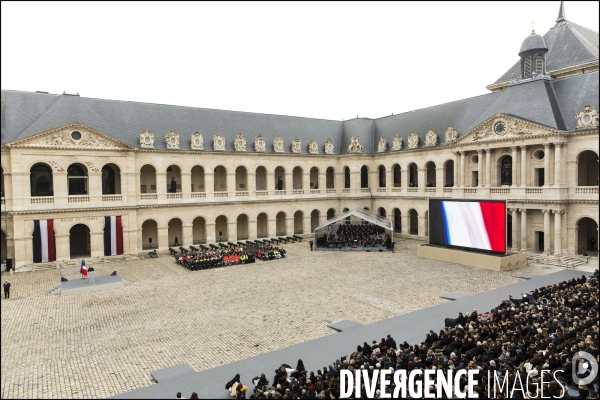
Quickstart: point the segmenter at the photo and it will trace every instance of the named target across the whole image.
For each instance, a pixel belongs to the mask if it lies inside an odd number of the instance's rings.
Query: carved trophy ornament
[[[255,151],[258,152],[266,152],[266,142],[264,138],[259,134],[255,139]]]
[[[578,114],[576,116],[578,124],[576,129],[584,129],[595,128],[599,126],[599,115],[597,110],[593,106],[589,105],[585,105],[584,109]]]
[[[243,135],[241,134],[237,134],[234,141],[234,147],[236,151],[246,151],[246,141]]]
[[[385,152],[387,149],[387,140],[386,142],[385,138],[381,137],[378,144],[378,152]]]
[[[430,129],[426,134],[425,146],[433,146],[437,145],[438,140],[438,136],[436,132],[432,129]]]
[[[274,152],[281,153],[285,152],[284,151],[284,142],[282,137],[281,136],[277,136],[274,140],[273,145]]]
[[[214,136],[213,145],[213,149],[217,151],[225,151],[225,139],[223,135],[219,133]]]
[[[394,151],[401,150],[403,145],[403,141],[402,137],[399,136],[397,133],[393,140],[392,149]]]
[[[140,135],[140,146],[144,148],[154,148],[154,135],[151,131],[147,130],[144,130]]]
[[[325,154],[334,154],[334,146],[333,142],[329,137],[328,139],[324,145],[324,150]]]
[[[359,142],[360,139],[359,136],[353,137],[355,136],[351,137],[351,142],[348,148],[348,153],[361,153],[364,151],[362,146]]]
[[[191,137],[190,145],[191,149],[198,150],[203,150],[203,137],[201,133],[197,132],[195,132]]]
[[[301,151],[301,141],[296,137],[297,138],[293,139],[291,146],[291,151],[294,153],[300,153]]]
[[[179,134],[176,134],[174,130],[171,130],[165,137],[166,147],[170,149],[179,149],[180,145]]]
[[[408,137],[408,147],[412,149],[417,148],[419,144],[419,139],[418,135],[414,132],[412,132]]]
[[[459,135],[459,134],[457,130],[454,126],[449,126],[446,131],[445,134],[445,141],[448,145],[454,142],[458,139]]]
[[[312,154],[316,154],[319,153],[318,145],[315,139],[313,137],[310,142],[308,146],[308,152]]]

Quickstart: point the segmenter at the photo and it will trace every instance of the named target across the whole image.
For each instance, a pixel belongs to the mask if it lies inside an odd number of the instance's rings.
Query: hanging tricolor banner
[[[104,255],[107,256],[115,255],[119,255],[123,254],[123,238],[122,229],[121,216],[105,216],[104,241]]]
[[[48,220],[34,220],[33,247],[33,253],[35,263],[55,261],[55,242],[53,224],[53,219]]]

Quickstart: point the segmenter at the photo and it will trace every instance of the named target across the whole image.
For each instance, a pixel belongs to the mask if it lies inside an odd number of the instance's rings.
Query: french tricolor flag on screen
[[[35,263],[55,261],[55,245],[53,223],[53,219],[48,220],[34,220],[33,246],[34,258]]]
[[[123,254],[123,238],[122,231],[121,216],[105,216],[104,241],[104,256],[118,255]]]

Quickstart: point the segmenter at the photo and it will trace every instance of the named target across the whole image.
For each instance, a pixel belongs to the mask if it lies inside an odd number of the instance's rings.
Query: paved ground
[[[366,324],[446,302],[438,296],[452,291],[472,295],[520,281],[507,274],[418,258],[415,251],[390,253],[339,252],[310,252],[306,243],[283,245],[288,251],[288,259],[193,272],[174,264],[170,257],[106,264],[90,262],[100,276],[116,271],[129,282],[124,288],[66,296],[46,294],[61,283],[58,270],[19,273],[1,276],[12,283],[11,300],[2,299],[1,328],[1,398],[95,398],[112,396],[153,384],[149,372],[186,362],[197,372],[336,333],[326,325],[343,320],[351,320]],[[554,267],[530,266],[518,272],[541,275],[560,270]],[[79,279],[78,268],[61,271],[68,279]],[[401,241],[396,247],[414,249],[418,241]]]

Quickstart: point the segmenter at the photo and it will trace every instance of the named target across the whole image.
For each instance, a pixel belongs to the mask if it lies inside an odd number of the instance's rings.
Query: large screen
[[[430,244],[458,247],[498,253],[506,253],[506,201],[479,201],[445,200],[429,199],[429,234]]]

